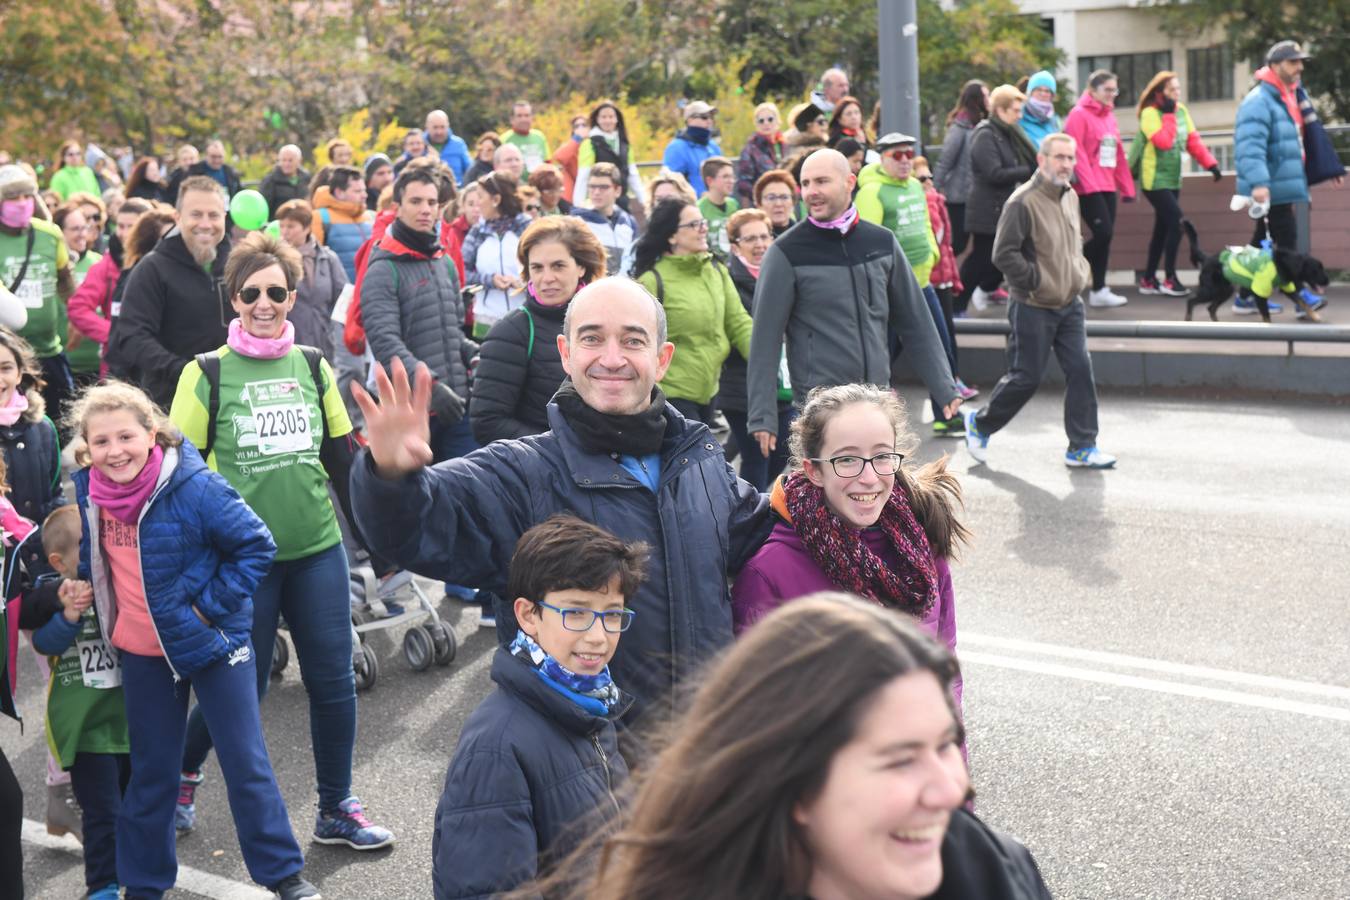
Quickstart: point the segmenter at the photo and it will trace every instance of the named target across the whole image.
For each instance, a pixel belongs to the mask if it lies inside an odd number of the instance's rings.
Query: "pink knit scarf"
[[[830,221],[822,221],[810,216],[808,218],[810,222],[820,228],[837,230],[843,233],[847,233],[858,217],[856,206],[850,205],[842,215]]]
[[[289,321],[285,322],[281,336],[277,338],[261,338],[250,334],[244,330],[240,318],[235,318],[230,322],[227,339],[227,345],[236,352],[248,357],[264,359],[278,359],[288,354],[294,345],[295,331],[293,324]]]
[[[29,403],[25,394],[21,387],[17,386],[13,389],[9,401],[4,405],[0,407],[0,425],[7,426],[13,426],[28,408]]]

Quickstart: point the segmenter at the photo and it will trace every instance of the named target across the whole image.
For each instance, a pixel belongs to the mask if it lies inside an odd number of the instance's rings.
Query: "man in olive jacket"
[[[1009,369],[995,387],[984,410],[965,410],[967,448],[976,462],[985,462],[988,437],[1005,426],[1037,390],[1052,348],[1066,377],[1065,424],[1069,445],[1064,461],[1069,467],[1111,468],[1117,459],[1095,447],[1098,429],[1097,399],[1091,361],[1086,344],[1085,309],[1079,294],[1091,284],[1090,267],[1082,252],[1081,221],[1078,200],[1070,185],[1076,159],[1076,141],[1064,133],[1053,133],[1042,140],[1036,173],[1012,193],[1000,215],[992,258],[1010,286],[1008,355]]]

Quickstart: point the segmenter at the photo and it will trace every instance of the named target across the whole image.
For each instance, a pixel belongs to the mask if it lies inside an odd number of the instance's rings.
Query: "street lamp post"
[[[923,137],[920,124],[919,77],[917,42],[918,29],[916,0],[878,0],[878,41],[882,111],[882,133],[899,131],[919,138],[921,150]]]

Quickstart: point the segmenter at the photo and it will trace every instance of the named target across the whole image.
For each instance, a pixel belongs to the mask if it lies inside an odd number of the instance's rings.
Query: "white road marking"
[[[978,649],[992,649],[1057,657],[1225,683],[1281,691],[1306,694],[1334,700],[1350,702],[1350,687],[1317,683],[1248,673],[1232,670],[1185,664],[1108,652],[1008,638],[961,632],[958,639],[958,656],[966,656],[960,651],[968,644],[973,644]]]
[[[275,894],[254,884],[238,882],[179,864],[176,887],[174,888],[214,900],[272,900]],[[70,836],[58,837],[48,834],[44,824],[24,818],[22,828],[22,841],[46,848],[66,852],[81,858],[83,852],[79,842]]]
[[[971,663],[1062,677],[1091,682],[1268,709],[1327,719],[1350,722],[1350,709],[1295,701],[1274,697],[1078,667],[968,650],[961,650],[958,655],[962,663]]]

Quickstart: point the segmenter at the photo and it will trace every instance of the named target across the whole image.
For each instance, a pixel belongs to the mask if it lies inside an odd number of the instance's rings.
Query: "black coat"
[[[746,359],[733,347],[725,360],[719,383],[719,392],[714,404],[719,410],[747,413]],[[753,301],[756,281],[744,264],[733,252],[727,265],[729,273],[747,313],[753,315]]]
[[[999,218],[1004,204],[1015,188],[1030,178],[1036,167],[1029,163],[1014,148],[1012,131],[997,127],[992,120],[985,120],[976,127],[970,139],[969,151],[972,177],[972,186],[966,202],[965,226],[968,233],[992,235],[996,233]]]
[[[216,256],[209,274],[194,260],[176,227],[157,244],[154,250],[135,264],[127,278],[116,323],[114,355],[119,363],[134,366],[139,384],[163,410],[170,408],[182,368],[195,354],[215,350],[225,343],[229,321],[235,316],[229,305],[223,281],[224,265],[231,249],[228,234],[218,246]]]
[[[527,663],[499,647],[492,662],[491,677],[498,687],[481,702],[464,723],[436,812],[433,840],[433,889],[436,900],[494,897],[530,879],[566,854],[599,823],[619,812],[616,790],[627,778],[628,770],[618,751],[615,728],[610,718],[592,715],[542,681]]]
[[[308,185],[312,175],[301,167],[293,178],[286,176],[278,167],[274,167],[262,180],[258,189],[268,204],[269,218],[275,219],[278,208],[284,203],[294,199],[308,199]]]
[[[179,191],[182,182],[186,177],[200,175],[209,177],[207,163],[203,160],[194,164],[187,169],[177,169],[170,179],[167,191],[167,202],[176,204]],[[226,163],[222,167],[225,179],[225,189],[228,196],[233,197],[241,188],[241,182],[235,170]]]
[[[481,445],[503,439],[515,439],[548,431],[547,406],[565,377],[556,340],[561,333],[566,306],[547,307],[529,297],[523,306],[509,313],[493,325],[479,348],[480,359],[474,376],[470,414],[474,437]]]
[[[983,900],[1051,900],[1051,895],[1030,852],[1018,841],[989,827],[977,817],[962,808],[954,813],[942,845],[943,880],[940,888],[928,900],[969,900],[974,897]]]

